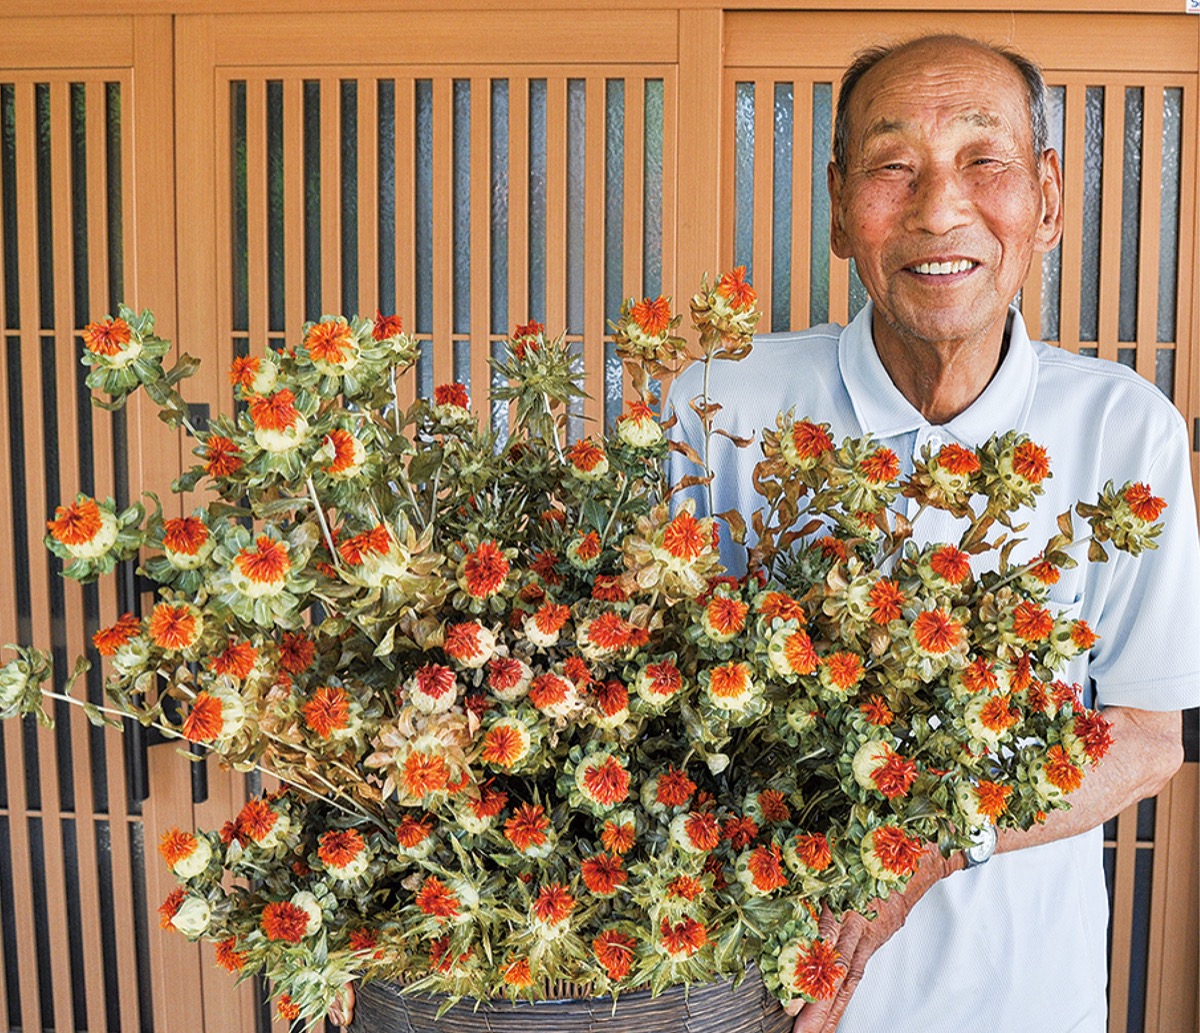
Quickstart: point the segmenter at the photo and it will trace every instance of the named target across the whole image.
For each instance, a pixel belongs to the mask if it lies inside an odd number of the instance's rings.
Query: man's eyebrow
[[[1002,120],[994,113],[981,109],[971,109],[955,115],[951,121],[986,129],[993,129],[1002,126]],[[903,131],[910,124],[902,119],[879,118],[868,127],[863,138],[864,142],[877,137],[886,136]]]

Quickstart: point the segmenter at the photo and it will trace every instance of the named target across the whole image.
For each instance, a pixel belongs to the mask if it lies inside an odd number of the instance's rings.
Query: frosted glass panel
[[[1182,110],[1183,88],[1173,87],[1163,91],[1162,175],[1160,219],[1159,278],[1157,324],[1157,339],[1161,342],[1174,341],[1176,336],[1176,292],[1178,272],[1180,203]]]
[[[754,198],[753,193],[755,146],[754,130],[755,116],[755,83],[739,82],[735,89],[734,222],[734,265],[745,265],[752,280],[753,276],[752,262]]]
[[[830,204],[827,186],[827,169],[831,156],[832,124],[832,83],[813,83],[813,125],[811,177],[812,219],[810,231],[810,301],[809,322],[814,325],[827,322],[829,318]]]
[[[321,210],[320,187],[320,82],[305,80],[303,93],[304,203],[305,313],[306,320],[317,320],[321,314]],[[297,333],[299,328],[288,327],[289,332]]]
[[[433,259],[432,248],[433,214],[432,182],[433,162],[432,143],[433,135],[432,80],[416,80],[415,87],[416,128],[414,179],[415,183],[415,253],[413,257],[416,275],[415,328],[418,334],[432,334],[432,306],[433,298],[432,277]]]
[[[1135,341],[1137,336],[1139,238],[1141,218],[1140,202],[1141,192],[1143,106],[1143,88],[1125,88],[1124,107],[1124,144],[1123,148],[1120,287],[1118,339],[1123,342]]]
[[[453,84],[453,132],[452,137],[453,159],[453,225],[453,333],[469,334],[471,318],[471,235],[470,231],[471,163],[470,139],[471,135],[471,80],[455,80]],[[466,383],[457,373],[458,356],[456,352],[456,380]]]
[[[622,300],[623,252],[624,147],[625,82],[619,78],[606,81],[605,226],[605,307],[607,320],[617,321]]]
[[[1088,87],[1086,91],[1085,112],[1084,179],[1080,313],[1080,340],[1087,341],[1098,341],[1098,321],[1100,242],[1101,183],[1103,170],[1103,135],[1105,92],[1104,87]]]
[[[491,330],[492,334],[508,334],[508,252],[509,186],[508,177],[509,155],[509,85],[507,80],[498,79],[491,82],[491,195],[490,214]]]
[[[585,202],[586,140],[586,82],[582,79],[570,79],[567,84],[567,142],[566,307],[567,332],[581,335],[584,331]]]
[[[1156,349],[1155,378],[1156,386],[1170,399],[1174,400],[1175,370],[1175,359],[1176,353],[1173,349],[1165,348]]]
[[[1060,241],[1053,250],[1043,256],[1041,269],[1042,289],[1041,316],[1041,335],[1044,340],[1057,341],[1060,336],[1062,261],[1062,246]],[[1059,153],[1060,164],[1064,167],[1067,157],[1064,152],[1065,86],[1050,86],[1047,91],[1047,115],[1050,147]]]
[[[268,81],[266,85],[266,148],[268,205],[267,210],[268,294],[268,323],[270,331],[295,333],[299,328],[287,327],[285,313],[285,236],[283,204],[284,174],[282,137],[283,133],[283,90],[281,81]]]
[[[850,263],[849,290],[849,318],[853,319],[866,304],[868,300],[868,295],[858,273],[855,261],[851,259]]]
[[[529,82],[529,201],[528,205],[529,231],[528,249],[529,253],[527,319],[545,322],[546,273],[546,153],[547,149],[546,120],[547,84],[545,78]],[[559,328],[552,328],[557,333]]]
[[[359,307],[358,271],[358,177],[357,80],[342,80],[340,84],[341,202],[341,278],[342,288],[341,311],[346,314],[357,314]]]
[[[792,221],[792,185],[794,118],[793,83],[776,83],[774,103],[774,164],[773,171],[772,240],[771,327],[774,331],[787,330],[791,325],[790,317]]]
[[[395,80],[379,80],[378,85],[378,214],[379,268],[378,298],[379,310],[386,315],[395,314],[396,241],[395,236],[396,214],[395,179],[396,144],[395,135]],[[412,313],[402,313],[406,328],[411,324]],[[401,261],[407,266],[410,261],[409,256],[402,256]]]
[[[655,297],[663,291],[661,277],[663,249],[662,229],[663,225],[663,124],[664,84],[662,79],[647,79],[645,84],[644,131],[644,150],[643,291],[646,296]]]
[[[231,169],[231,263],[232,267],[231,314],[231,325],[234,330],[247,330],[249,321],[247,232],[246,103],[246,81],[233,81],[230,85]],[[42,326],[53,326],[53,315],[42,312]],[[48,278],[43,271],[42,282],[53,284],[52,272]],[[38,97],[39,102],[43,93],[39,84]]]

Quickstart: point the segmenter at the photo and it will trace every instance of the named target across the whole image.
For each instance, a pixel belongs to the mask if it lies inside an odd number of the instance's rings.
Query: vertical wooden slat
[[[812,208],[812,187],[811,148],[813,127],[812,110],[812,79],[796,74],[793,89],[792,235],[791,258],[791,293],[790,316],[791,329],[799,330],[809,325],[811,308],[811,256],[809,218]]]
[[[371,318],[378,308],[379,298],[378,227],[378,94],[377,81],[373,75],[367,75],[358,79],[357,95],[358,165],[357,175],[358,247],[357,265],[358,275],[357,313]]]
[[[18,255],[20,271],[22,386],[24,414],[25,488],[29,518],[28,551],[31,611],[36,627],[49,620],[49,563],[41,538],[41,512],[46,500],[45,438],[41,384],[49,373],[41,365],[38,240],[34,219],[37,210],[35,157],[38,137],[33,81],[16,86],[16,171],[18,186],[25,195],[18,203]],[[51,994],[56,1024],[72,1022],[67,923],[56,748],[54,734],[38,728],[38,765],[41,797],[42,865],[46,894],[46,918],[50,941]]]
[[[602,433],[604,428],[605,386],[604,246],[605,240],[605,81],[603,76],[590,75],[586,83],[585,189],[585,243],[583,348],[586,390],[589,396],[584,405],[585,433]],[[664,289],[669,290],[670,281],[664,277]]]
[[[1124,129],[1124,81],[1110,78],[1105,83],[1101,209],[1098,341],[1098,353],[1101,358],[1116,361],[1118,349],[1118,327],[1121,287],[1121,238]]]
[[[1082,249],[1084,178],[1086,84],[1084,79],[1070,76],[1067,81],[1064,109],[1064,226],[1061,255],[1060,346],[1078,353],[1081,315]]]
[[[557,334],[566,330],[566,278],[567,256],[566,212],[567,204],[567,79],[560,75],[547,76],[546,105],[546,237],[545,245],[546,323],[548,333]]]
[[[342,233],[341,158],[340,78],[335,75],[325,75],[320,80],[320,110],[321,292],[322,314],[337,314],[342,312]]]
[[[135,1030],[139,1014],[135,941],[135,917],[132,887],[133,869],[128,843],[126,814],[128,810],[127,789],[123,760],[124,746],[122,734],[111,727],[105,731],[105,746],[113,922],[118,949],[116,978],[122,1030]],[[109,226],[107,200],[109,186],[105,161],[105,83],[91,80],[86,86],[86,183],[88,219],[88,273],[90,314],[93,319],[108,311],[109,281],[106,258],[108,241],[113,228]],[[98,408],[92,408],[93,466],[97,497],[115,497],[115,477],[112,433],[113,416]],[[100,588],[100,627],[110,627],[118,617],[116,586],[111,583]]]
[[[449,76],[443,75],[433,79],[433,179],[432,188],[433,252],[432,260],[433,318],[433,381],[435,386],[454,381],[452,332],[453,326],[453,278],[454,266],[453,241],[453,83]]]
[[[490,236],[491,170],[490,156],[491,142],[491,81],[487,76],[477,75],[470,80],[470,257],[471,281],[470,312],[470,391],[473,410],[484,427],[490,423],[490,373],[487,359],[489,354],[491,245]]]
[[[1110,918],[1112,932],[1109,989],[1109,1018],[1108,1033],[1126,1033],[1130,990],[1130,973],[1134,886],[1137,843],[1137,803],[1122,812],[1118,818],[1112,912]]]
[[[837,259],[830,250],[829,265],[829,320],[843,324],[848,322],[849,306],[849,260]],[[835,84],[832,103],[833,107],[831,125],[836,125],[837,109],[837,90]]]
[[[1159,81],[1146,82],[1143,88],[1143,116],[1139,245],[1139,264],[1137,272],[1137,339],[1136,368],[1138,373],[1153,383],[1155,379],[1161,211],[1163,99],[1163,83]]]
[[[509,179],[508,276],[509,280],[507,325],[510,330],[514,325],[528,322],[530,317],[528,292],[529,242],[529,79],[521,75],[510,75],[509,80],[508,110],[509,114],[508,139]]]
[[[722,156],[722,167],[725,172],[720,205],[721,245],[719,268],[708,271],[710,284],[721,275],[722,270],[732,267],[734,261],[737,206],[736,183],[737,153],[737,91],[738,73],[726,71],[725,76],[723,109],[724,115],[724,126]]]
[[[304,149],[303,140],[304,82],[299,78],[290,77],[283,80],[283,124],[282,129],[283,191],[285,327],[288,341],[299,341],[300,330],[305,320],[304,167]]]
[[[415,331],[415,187],[414,172],[415,150],[415,94],[413,78],[406,76],[395,79],[394,96],[394,139],[395,151],[394,174],[395,204],[395,286],[396,310],[408,330]],[[408,406],[416,396],[416,372],[410,371],[398,379],[397,391],[401,406]]]
[[[260,354],[264,348],[269,324],[268,257],[267,227],[268,223],[266,140],[266,82],[261,76],[248,76],[246,86],[247,251],[249,316],[248,329],[250,355]]]
[[[56,392],[58,416],[59,463],[59,495],[70,499],[80,490],[78,410],[76,404],[76,351],[74,329],[74,298],[75,292],[72,233],[77,219],[82,217],[72,202],[70,83],[62,80],[51,85],[51,195],[54,200],[53,243],[55,282]],[[103,971],[98,961],[102,956],[99,889],[92,787],[92,757],[88,722],[82,713],[73,709],[69,717],[72,760],[79,928],[82,949],[86,1020],[89,1028],[102,1029],[105,1022]],[[76,582],[63,584],[67,656],[81,655],[86,647],[82,590]]]
[[[1041,340],[1042,284],[1042,270],[1044,255],[1036,252],[1032,257],[1029,270],[1021,290],[1021,311],[1030,339]]]
[[[216,397],[209,400],[213,413],[231,413],[233,406],[233,394],[227,378],[227,372],[234,355],[232,338],[234,333],[233,304],[233,278],[234,274],[232,221],[234,188],[232,152],[234,147],[232,110],[233,80],[226,75],[217,75],[213,119],[218,155],[215,165],[215,210],[218,214],[214,222],[216,263],[219,294],[218,317],[215,346],[210,352],[210,384],[216,391]]]
[[[774,328],[771,324],[771,300],[773,288],[772,261],[772,249],[774,121],[774,77],[759,77],[754,84],[755,107],[753,197],[752,279],[758,293],[758,302],[761,313],[758,332],[768,332]]]

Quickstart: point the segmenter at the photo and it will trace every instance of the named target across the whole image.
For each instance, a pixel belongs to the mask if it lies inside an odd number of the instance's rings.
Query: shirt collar
[[[929,423],[909,402],[891,380],[877,353],[871,332],[874,304],[870,301],[840,334],[838,354],[840,371],[862,432],[883,439],[931,427]],[[993,433],[1024,429],[1036,386],[1037,359],[1020,312],[1010,305],[1009,314],[1008,345],[1000,367],[981,395],[966,410],[944,425],[943,430],[964,445],[975,446],[984,443]]]

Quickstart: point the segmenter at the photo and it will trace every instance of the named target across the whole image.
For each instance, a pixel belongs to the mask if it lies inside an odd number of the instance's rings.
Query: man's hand
[[[792,1033],[833,1033],[861,979],[871,955],[903,925],[913,906],[938,879],[961,867],[962,862],[958,858],[944,859],[934,846],[927,849],[916,871],[903,891],[892,893],[887,900],[875,901],[876,919],[869,920],[854,912],[847,913],[839,922],[826,908],[819,922],[820,936],[838,950],[845,974],[834,996],[827,1000],[809,1003],[794,1000],[785,1007],[788,1013],[798,1015]]]
[[[347,983],[341,995],[330,1008],[327,1018],[334,1024],[343,1029],[349,1026],[353,1020],[355,1001],[355,993],[353,983]]]

